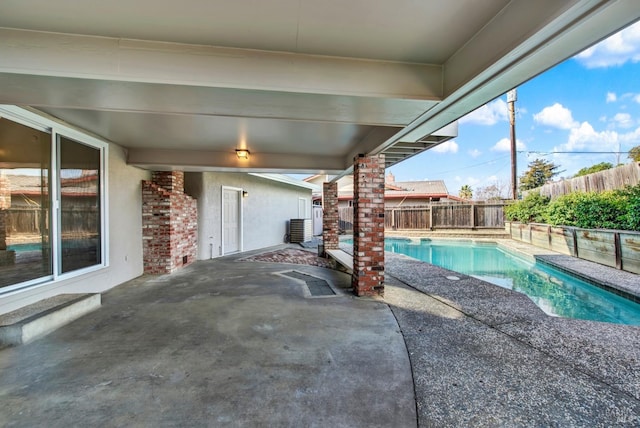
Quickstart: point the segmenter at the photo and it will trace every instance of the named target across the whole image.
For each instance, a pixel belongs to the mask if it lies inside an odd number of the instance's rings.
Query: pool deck
[[[396,316],[407,345],[413,370],[419,421],[422,426],[640,426],[640,327],[554,317],[548,316],[525,295],[398,254],[386,253],[385,268],[386,275],[385,301]],[[514,241],[489,239],[525,257],[545,259],[568,271],[575,270],[585,277],[637,291],[640,276],[583,260],[578,260]],[[352,252],[350,245],[340,245],[345,251]]]

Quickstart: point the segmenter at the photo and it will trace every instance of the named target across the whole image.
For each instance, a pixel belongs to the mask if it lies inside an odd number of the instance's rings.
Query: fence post
[[[475,206],[472,202],[470,205],[471,213],[471,228],[475,230],[476,226],[476,213]]]
[[[434,230],[433,218],[433,214],[434,206],[432,202],[429,206],[429,226],[430,230]]]
[[[616,268],[620,270],[624,269],[622,265],[621,244],[620,236],[619,232],[614,232],[614,238],[615,256],[615,260]]]
[[[396,230],[397,228],[396,220],[395,218],[395,214],[396,210],[394,209],[392,209],[391,212],[391,225],[393,230]]]

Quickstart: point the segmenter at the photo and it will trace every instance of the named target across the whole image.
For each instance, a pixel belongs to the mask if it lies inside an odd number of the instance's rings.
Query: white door
[[[222,215],[223,254],[227,254],[241,251],[241,206],[241,190],[235,189],[223,188],[223,217]]]
[[[323,212],[322,207],[318,206],[314,206],[313,208],[313,212],[314,216],[313,219],[313,223],[314,235],[317,236],[322,235],[323,229]]]
[[[310,218],[310,213],[308,207],[308,200],[304,198],[299,198],[298,214],[298,218],[301,219],[306,219]]]

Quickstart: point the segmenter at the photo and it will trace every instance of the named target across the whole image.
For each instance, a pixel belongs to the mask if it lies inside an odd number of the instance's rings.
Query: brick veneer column
[[[7,246],[6,242],[7,234],[8,210],[11,206],[11,195],[9,179],[5,175],[0,172],[0,250],[6,250]]]
[[[338,186],[337,182],[325,182],[323,185],[323,239],[324,249],[339,249],[339,222],[338,199]]]
[[[360,155],[354,159],[354,227],[353,268],[352,283],[355,293],[359,296],[384,295],[384,198],[385,162],[384,155],[367,156]]]
[[[153,172],[151,181],[142,181],[143,204],[142,208],[143,226],[143,248],[144,272],[151,274],[160,274],[172,272],[195,261],[197,249],[197,209],[196,200],[184,193],[184,173],[177,171],[170,172]]]
[[[184,172],[180,171],[153,171],[152,174],[152,182],[168,191],[169,192],[179,194],[184,194]]]

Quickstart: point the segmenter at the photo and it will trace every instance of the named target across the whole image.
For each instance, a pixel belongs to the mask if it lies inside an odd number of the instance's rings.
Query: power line
[[[489,160],[481,163],[470,165],[465,166],[450,170],[445,171],[441,171],[430,173],[433,174],[444,174],[452,172],[458,172],[462,169],[474,168],[480,166],[488,164],[494,163],[505,158],[510,157],[510,154],[507,154],[507,155]]]
[[[629,151],[556,151],[552,152],[536,151],[518,151],[518,153],[535,154],[541,154],[545,155],[554,154],[625,154]]]

